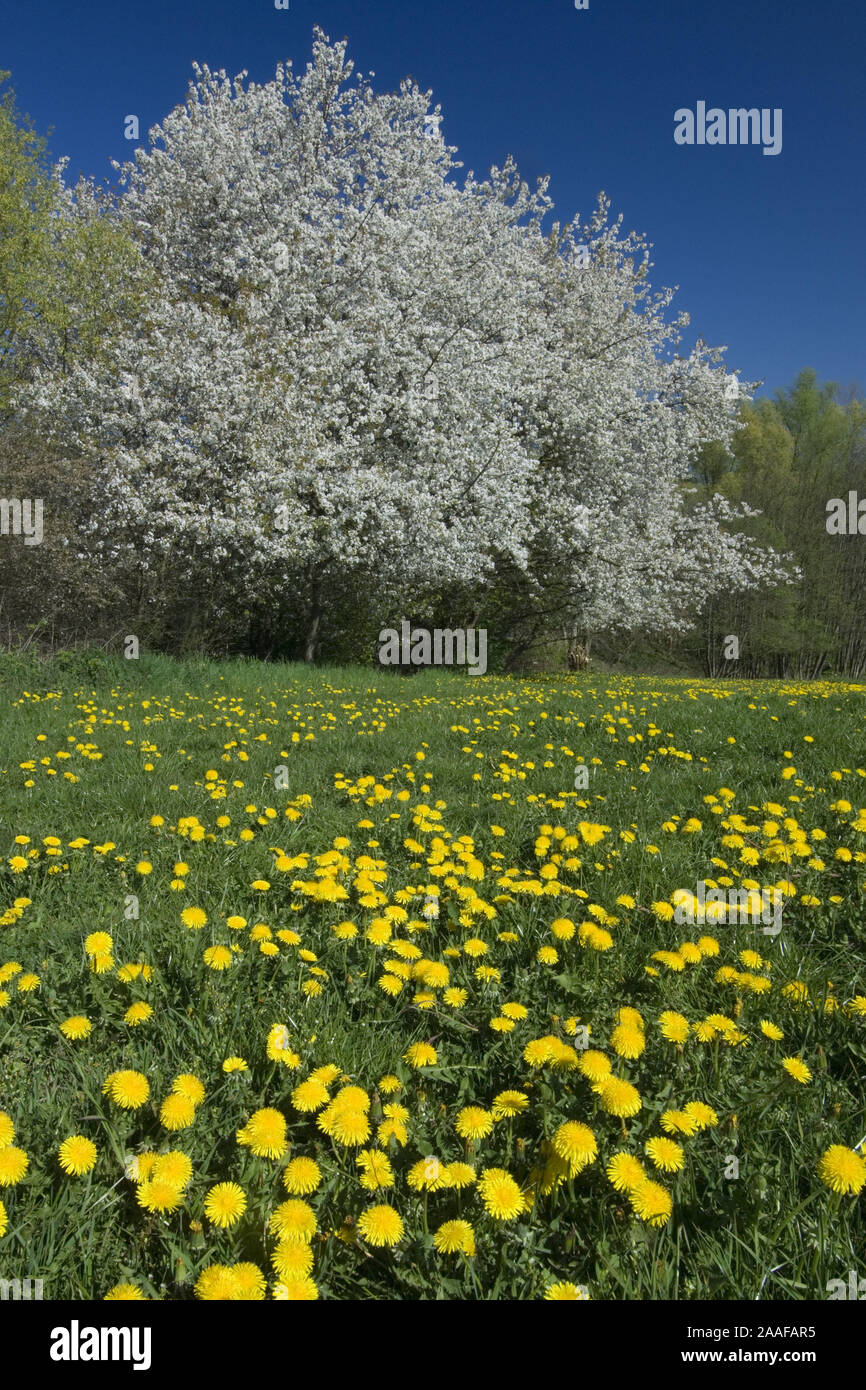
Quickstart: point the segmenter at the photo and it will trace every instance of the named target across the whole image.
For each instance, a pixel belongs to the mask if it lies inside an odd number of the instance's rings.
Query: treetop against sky
[[[667,0],[663,8],[636,0],[593,0],[580,10],[569,0],[435,0],[424,5],[387,0],[360,8],[340,0],[291,0],[285,9],[268,0],[212,0],[200,5],[154,0],[144,12],[96,0],[82,12],[49,0],[38,7],[12,3],[4,16],[3,66],[10,68],[21,106],[41,130],[52,128],[51,153],[70,156],[69,172],[113,180],[110,159],[125,160],[150,129],[183,100],[194,61],[264,83],[286,59],[303,72],[316,23],[333,39],[349,36],[349,54],[360,71],[374,73],[376,91],[395,91],[408,75],[441,107],[441,134],[479,178],[512,155],[529,184],[548,173],[557,218],[590,213],[600,190],[653,247],[654,283],[676,285],[691,316],[686,348],[698,338],[728,347],[729,367],[770,390],[789,383],[804,365],[814,366],[819,377],[865,386],[860,232],[866,203],[862,180],[851,178],[865,139],[860,62],[866,27],[862,8],[845,0],[826,0],[819,10],[808,0],[734,0],[722,7],[695,7],[690,0]],[[764,158],[758,141],[675,141],[676,113],[685,110],[778,112],[775,158]]]

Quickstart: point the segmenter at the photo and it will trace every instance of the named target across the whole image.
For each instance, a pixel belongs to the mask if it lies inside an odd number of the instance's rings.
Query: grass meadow
[[[138,662],[79,656],[43,665],[4,658],[0,677],[0,1278],[42,1278],[46,1299],[823,1299],[832,1280],[865,1275],[866,1104],[866,686],[585,675],[527,679],[235,663],[177,662],[145,655]],[[700,883],[782,903],[778,933],[714,903],[681,920]]]

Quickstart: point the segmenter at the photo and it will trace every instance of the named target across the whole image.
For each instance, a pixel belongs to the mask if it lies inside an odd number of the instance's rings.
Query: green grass
[[[865,1137],[866,1016],[846,1006],[866,993],[866,835],[855,819],[866,801],[863,685],[803,685],[612,676],[506,679],[236,663],[116,661],[84,654],[46,665],[1,660],[0,963],[21,966],[0,985],[0,1108],[10,1114],[30,1164],[22,1182],[0,1189],[9,1224],[0,1241],[0,1278],[43,1277],[46,1298],[100,1299],[114,1283],[134,1281],[149,1298],[190,1298],[199,1273],[214,1262],[254,1261],[272,1282],[268,1217],[287,1195],[279,1178],[286,1161],[255,1158],[235,1137],[255,1108],[276,1107],[287,1117],[291,1152],[320,1162],[313,1278],[323,1299],[538,1299],[556,1279],[584,1285],[593,1299],[823,1299],[829,1280],[864,1273],[863,1200],[828,1192],[815,1168],[831,1143],[853,1148]],[[409,1116],[407,1145],[389,1144],[396,1186],[377,1196],[363,1190],[354,1157],[291,1105],[291,1091],[314,1067],[333,1062],[370,1094],[373,1135],[388,1097],[375,1087],[386,1072],[398,1075]],[[450,985],[467,990],[466,1007],[417,1007],[411,982],[393,999],[376,984],[394,951],[364,938],[383,906],[361,906],[354,862],[362,854],[384,862],[386,900],[418,924],[431,884],[440,888],[440,917],[425,931],[397,921],[393,934],[451,968]],[[604,1173],[618,1149],[641,1156],[663,1113],[695,1099],[714,1107],[719,1124],[683,1140],[683,1171],[652,1175],[673,1195],[671,1218],[659,1229],[642,1222]],[[746,923],[691,927],[664,921],[651,906],[708,877],[790,884],[778,938]],[[550,1033],[569,1043],[565,1020],[575,1017],[642,1097],[642,1109],[624,1123],[605,1112],[579,1069],[527,1064],[525,1044]],[[473,1188],[417,1194],[406,1183],[408,1168],[427,1155],[508,1170],[536,1201],[518,1220],[493,1220]],[[182,1208],[164,1217],[141,1209],[123,1167],[132,1153],[184,1150],[195,1168]],[[598,1142],[597,1160],[546,1196],[537,1187],[542,1145],[565,1119],[589,1124]],[[528,1086],[529,1108],[468,1152],[454,1127],[458,1109]],[[715,1013],[733,1018],[747,1042],[665,1042],[657,1022],[665,1008],[698,1022]],[[207,1090],[192,1126],[172,1135],[160,1124],[159,1107],[179,1072],[195,1072]],[[580,841],[555,869],[558,895],[506,890],[497,880],[512,866],[524,885],[550,863],[558,842],[535,849],[542,825]],[[337,837],[347,838],[346,901],[316,902],[302,890]],[[550,935],[555,917],[585,923],[590,903],[615,916],[612,949],[601,952]],[[360,1213],[375,1201],[394,1205],[406,1229],[395,1249],[376,1249],[353,1236]],[[207,1188],[230,1179],[243,1187],[248,1206],[239,1223],[221,1233],[202,1216]],[[124,1067],[147,1075],[151,1099],[138,1111],[122,1112],[101,1092],[106,1075]],[[609,1042],[617,1010],[627,1004],[643,1015],[647,1047],[635,1061],[618,1057]],[[759,952],[772,987],[765,994],[715,979],[745,948]],[[57,1162],[58,1144],[74,1132],[91,1137],[100,1155],[90,1175],[67,1178]],[[438,1254],[432,1233],[458,1214],[475,1227],[475,1258]],[[710,933],[720,953],[675,972],[652,956]],[[293,1071],[266,1057],[267,1032],[285,1023],[302,1064]],[[83,941],[95,930],[112,934],[114,968],[99,975],[89,969]],[[249,933],[256,923],[299,932],[301,943],[264,956]],[[402,1058],[411,1042],[434,1039],[438,1064],[416,1073]],[[467,835],[485,876],[469,880],[451,841]],[[240,946],[225,973],[207,968],[202,952],[216,944]],[[506,1000],[529,1012],[508,1034],[489,1028]],[[79,1012],[93,1021],[90,1038],[70,1043],[58,1025]],[[497,914],[461,918],[466,882]],[[783,1056],[803,1056],[813,1080],[798,1085],[780,1067]],[[132,1029],[123,1015],[137,998],[152,1004],[153,1017]],[[310,857],[306,869],[274,870],[274,850]],[[180,910],[195,904],[209,916],[200,932],[181,925]],[[123,983],[116,968],[145,961],[153,979]],[[730,815],[743,816],[742,845],[722,845]],[[777,851],[803,829],[812,847],[809,856]],[[338,941],[332,927],[348,919],[360,929],[354,941]],[[177,860],[190,865],[183,893],[170,888]],[[578,759],[592,768],[587,791],[574,791]],[[222,1059],[237,1053],[250,1070],[226,1075]],[[782,992],[791,980],[809,987],[806,1004]],[[478,960],[460,949],[473,936],[489,946]],[[762,1018],[785,1030],[781,1043],[762,1036]],[[556,964],[539,964],[538,947],[556,944]],[[578,823],[609,827],[589,845]],[[501,979],[478,980],[478,961],[498,969]],[[197,817],[205,838],[192,837],[182,818]],[[24,974],[40,977],[32,993],[16,988]]]

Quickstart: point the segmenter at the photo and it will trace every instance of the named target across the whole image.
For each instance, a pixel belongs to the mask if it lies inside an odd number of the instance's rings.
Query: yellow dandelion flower
[[[282,1301],[314,1301],[318,1299],[318,1288],[311,1278],[291,1278],[276,1284],[273,1291],[274,1299]]]
[[[524,1092],[513,1090],[507,1090],[497,1094],[492,1103],[492,1114],[495,1121],[514,1117],[527,1109],[530,1101]]]
[[[684,1152],[681,1146],[671,1139],[662,1137],[655,1137],[647,1141],[644,1147],[646,1153],[654,1166],[666,1172],[676,1172],[681,1170],[684,1165]]]
[[[604,1080],[611,1073],[612,1065],[609,1058],[598,1050],[590,1049],[583,1052],[578,1061],[577,1068],[586,1079],[592,1084],[596,1084]]]
[[[629,1006],[624,1006],[617,1009],[614,1020],[616,1024],[638,1029],[642,1031],[644,1027],[644,1021],[642,1016],[638,1010]]]
[[[515,1002],[508,1002],[503,1004],[500,1011],[503,1016],[515,1021],[520,1021],[524,1019],[528,1016],[528,1009],[522,1004]]]
[[[394,997],[400,993],[404,987],[404,982],[396,976],[390,973],[386,973],[378,979],[377,984],[380,989]]]
[[[461,1190],[474,1184],[476,1180],[476,1170],[470,1165],[463,1162],[457,1161],[447,1165],[446,1173],[446,1186],[457,1190]]]
[[[287,1244],[301,1242],[309,1243],[317,1231],[317,1220],[313,1208],[306,1202],[301,1199],[289,1199],[278,1206],[271,1215],[268,1222],[269,1229],[277,1235],[281,1243]]]
[[[199,930],[205,926],[208,920],[207,915],[203,909],[192,906],[184,909],[180,915],[181,921],[183,925],[192,930]]]
[[[659,1017],[659,1024],[662,1035],[667,1041],[680,1045],[685,1042],[688,1037],[691,1025],[685,1016],[674,1011],[666,1010]]]
[[[617,1191],[631,1192],[646,1179],[647,1175],[643,1165],[637,1157],[627,1152],[619,1152],[613,1155],[606,1166],[606,1176]]]
[[[453,1219],[442,1224],[435,1233],[433,1239],[434,1248],[440,1253],[444,1254],[461,1253],[472,1258],[475,1254],[475,1241],[473,1228],[467,1221],[460,1219]]]
[[[477,1106],[468,1106],[460,1110],[456,1118],[455,1129],[459,1136],[466,1140],[477,1141],[487,1136],[493,1129],[494,1119],[491,1112]]]
[[[822,1182],[834,1192],[840,1194],[857,1195],[866,1184],[866,1160],[854,1150],[838,1144],[829,1147],[821,1157],[818,1167],[818,1174]]]
[[[303,1113],[314,1112],[331,1099],[327,1086],[320,1081],[309,1079],[295,1088],[291,1094],[291,1102],[294,1108]]]
[[[315,1160],[307,1157],[297,1157],[288,1163],[283,1173],[283,1183],[288,1193],[299,1195],[307,1195],[317,1190],[322,1181],[322,1172]]]
[[[233,956],[229,948],[223,945],[214,945],[206,949],[203,953],[203,961],[209,968],[215,971],[224,971],[230,968],[233,962]]]
[[[522,1054],[525,1061],[533,1068],[539,1068],[552,1061],[555,1055],[555,1050],[549,1038],[530,1040],[526,1045]]]
[[[87,955],[92,957],[111,953],[113,946],[113,940],[109,932],[97,931],[87,936],[84,943],[84,949]]]
[[[660,1120],[661,1128],[669,1134],[682,1134],[688,1137],[698,1132],[699,1126],[697,1119],[685,1110],[670,1109],[662,1113]]]
[[[418,1042],[410,1046],[404,1055],[404,1060],[415,1069],[436,1065],[438,1058],[436,1050],[432,1045],[426,1042]]]
[[[807,984],[800,980],[794,980],[783,986],[782,991],[783,996],[792,1000],[795,1004],[799,1004],[805,1006],[809,1004],[809,990]]]
[[[571,1282],[563,1281],[550,1284],[544,1292],[544,1301],[588,1301],[589,1296],[585,1290]]]
[[[172,1092],[184,1096],[198,1106],[205,1098],[205,1087],[199,1078],[193,1074],[184,1073],[177,1076],[172,1085]]]
[[[362,1175],[359,1180],[362,1187],[369,1191],[376,1191],[394,1186],[394,1174],[387,1154],[380,1150],[374,1149],[367,1149],[356,1155],[356,1163],[362,1170]]]
[[[371,1129],[367,1114],[363,1110],[336,1106],[333,1101],[318,1117],[317,1122],[318,1127],[340,1145],[346,1147],[355,1147],[365,1144],[370,1137]]]
[[[663,950],[653,952],[651,959],[665,965],[675,972],[680,972],[684,970],[686,962],[684,958],[680,953]]]
[[[196,1108],[193,1102],[187,1097],[180,1094],[172,1093],[162,1103],[160,1107],[160,1122],[168,1131],[176,1131],[186,1128],[193,1123],[195,1118]]]
[[[204,1203],[204,1212],[210,1222],[221,1229],[226,1229],[236,1223],[246,1210],[247,1200],[244,1191],[236,1182],[224,1182],[212,1186],[206,1195]]]
[[[699,1130],[717,1126],[718,1122],[718,1116],[715,1110],[706,1103],[699,1101],[692,1101],[683,1106],[683,1112],[695,1122]]]
[[[782,1066],[787,1073],[792,1079],[800,1084],[808,1084],[812,1079],[812,1074],[808,1066],[799,1057],[782,1058]]]
[[[613,1076],[607,1076],[593,1086],[603,1109],[608,1113],[621,1118],[633,1116],[641,1109],[642,1101],[637,1089],[629,1082]]]
[[[135,1027],[151,1018],[153,1014],[153,1009],[149,1004],[143,1001],[137,1001],[128,1008],[124,1015],[124,1022],[131,1027]]]
[[[135,1182],[143,1181],[152,1175],[153,1167],[159,1157],[155,1151],[146,1151],[136,1155],[127,1155],[124,1171],[127,1178]]]
[[[396,1210],[391,1205],[383,1204],[371,1207],[364,1211],[358,1221],[358,1229],[361,1236],[371,1245],[380,1247],[396,1245],[404,1234],[404,1224]]]
[[[663,1227],[669,1218],[672,1210],[672,1199],[670,1193],[660,1185],[649,1179],[645,1180],[629,1192],[629,1200],[635,1212],[640,1219],[655,1227]]]
[[[407,1175],[407,1183],[414,1191],[435,1191],[451,1186],[449,1169],[436,1156],[429,1156],[419,1160],[412,1166]]]
[[[263,1301],[266,1293],[266,1280],[259,1266],[251,1262],[239,1262],[230,1267],[234,1286],[232,1301]]]
[[[95,1145],[90,1139],[80,1135],[73,1135],[66,1139],[59,1147],[58,1154],[60,1165],[64,1172],[73,1176],[80,1176],[90,1172],[95,1165],[97,1158],[97,1150]]]
[[[173,1150],[163,1154],[155,1156],[150,1175],[155,1180],[164,1181],[180,1188],[186,1187],[191,1179],[193,1171],[192,1161],[187,1154],[179,1150]]]
[[[514,1178],[505,1170],[498,1168],[484,1169],[478,1182],[478,1189],[487,1212],[497,1220],[506,1221],[515,1219],[525,1211],[525,1198]]]
[[[309,1243],[302,1241],[280,1241],[271,1257],[273,1267],[279,1280],[305,1279],[311,1272],[313,1267],[313,1253]]]
[[[388,1119],[381,1122],[377,1130],[377,1140],[380,1145],[386,1145],[392,1140],[404,1147],[406,1145],[408,1134],[405,1124],[396,1120]]]
[[[196,1298],[203,1301],[224,1301],[234,1299],[235,1281],[233,1272],[230,1267],[220,1264],[212,1264],[202,1271],[195,1283],[194,1290]]]
[[[154,1178],[150,1178],[139,1184],[137,1191],[137,1200],[140,1206],[150,1212],[161,1213],[172,1212],[182,1205],[184,1198],[183,1190],[171,1182]]]
[[[286,1122],[284,1116],[278,1111],[269,1107],[256,1110],[243,1128],[238,1130],[236,1135],[238,1143],[250,1148],[254,1155],[274,1159],[280,1158],[286,1152]]]
[[[29,1157],[25,1151],[11,1144],[7,1144],[0,1149],[0,1187],[14,1186],[23,1178],[29,1165]]]
[[[320,1082],[325,1085],[329,1086],[342,1075],[341,1069],[333,1064],[326,1064],[315,1069],[311,1072],[308,1079]]]
[[[614,1028],[611,1035],[611,1045],[616,1053],[621,1057],[632,1060],[640,1056],[645,1049],[646,1043],[644,1034],[642,1030],[622,1022]]]
[[[559,1126],[553,1136],[552,1145],[556,1154],[567,1163],[570,1176],[575,1176],[585,1167],[594,1161],[598,1152],[597,1142],[593,1133],[586,1125],[575,1122],[566,1122]]]
[[[147,1079],[142,1073],[132,1070],[120,1070],[109,1075],[103,1085],[103,1093],[121,1109],[137,1109],[145,1104],[150,1094],[150,1087]]]

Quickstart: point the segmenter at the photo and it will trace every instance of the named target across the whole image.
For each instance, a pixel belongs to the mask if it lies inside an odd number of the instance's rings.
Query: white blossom
[[[142,319],[120,324],[98,358],[61,375],[48,364],[30,391],[28,402],[99,464],[99,512],[91,544],[105,556],[134,555],[145,571],[162,559],[215,567],[239,601],[281,600],[333,573],[375,576],[378,594],[404,594],[441,584],[483,587],[510,565],[540,594],[555,572],[561,601],[592,627],[682,625],[698,594],[777,581],[786,572],[780,560],[731,528],[738,513],[725,503],[694,506],[687,489],[694,452],[703,442],[731,439],[736,412],[721,354],[700,345],[686,358],[672,356],[687,318],[666,319],[672,293],[650,294],[649,253],[641,237],[623,234],[603,195],[589,225],[542,226],[552,208],[545,181],[532,193],[510,160],[482,181],[465,175],[428,112],[431,97],[406,80],[396,93],[375,95],[367,80],[353,80],[345,46],[315,32],[312,61],[298,78],[287,64],[264,86],[197,67],[186,101],[150,132],[150,146],[122,169],[119,215],[141,246],[143,264],[158,286]]]

